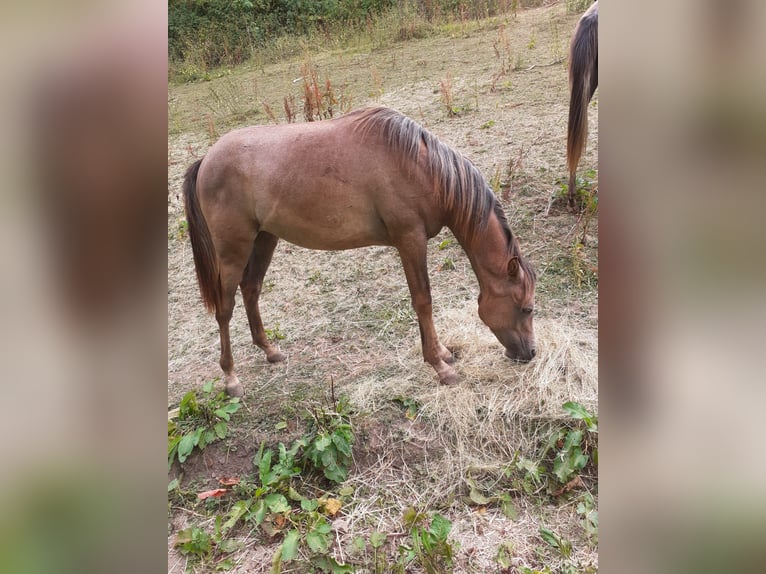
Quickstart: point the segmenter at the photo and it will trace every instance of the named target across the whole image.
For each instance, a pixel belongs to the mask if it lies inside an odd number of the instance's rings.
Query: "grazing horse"
[[[598,85],[598,0],[595,1],[579,20],[571,41],[569,63],[570,102],[567,138],[567,161],[569,173],[568,200],[571,209],[576,210],[576,172],[579,161],[586,145],[587,127],[587,107]]]
[[[268,362],[279,362],[285,357],[266,337],[258,305],[263,280],[279,238],[309,249],[340,250],[375,245],[393,246],[398,249],[420,329],[424,360],[432,365],[443,385],[459,381],[451,352],[438,341],[432,318],[432,303],[426,261],[427,241],[447,225],[467,254],[480,286],[478,314],[504,346],[507,358],[526,363],[536,355],[532,321],[536,273],[523,256],[502,209],[482,175],[472,163],[408,117],[385,107],[370,107],[322,122],[241,128],[225,135],[188,169],[183,186],[186,212],[196,271],[203,302],[217,318],[221,343],[221,363],[227,393],[239,397],[244,391],[234,371],[229,329],[238,284],[241,288],[254,344],[265,351]]]

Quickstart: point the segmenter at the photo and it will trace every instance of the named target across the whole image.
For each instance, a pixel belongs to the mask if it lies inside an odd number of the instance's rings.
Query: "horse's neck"
[[[476,231],[472,236],[465,230],[450,226],[451,230],[466,253],[479,283],[480,288],[483,292],[493,283],[504,278],[507,269],[508,247],[508,239],[501,223],[494,212],[490,212],[489,218],[486,227],[483,231]]]

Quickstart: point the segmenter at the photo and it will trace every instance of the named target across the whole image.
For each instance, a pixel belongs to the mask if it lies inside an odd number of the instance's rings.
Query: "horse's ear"
[[[520,271],[519,259],[518,256],[514,256],[509,259],[507,266],[507,271],[509,279],[516,279],[519,277]]]

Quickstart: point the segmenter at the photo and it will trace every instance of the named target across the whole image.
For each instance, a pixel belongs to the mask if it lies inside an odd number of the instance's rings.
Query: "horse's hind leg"
[[[262,288],[264,276],[269,266],[278,241],[278,237],[266,232],[261,232],[256,236],[251,254],[240,285],[242,292],[253,341],[259,347],[266,353],[267,360],[271,363],[283,361],[285,357],[278,348],[270,343],[265,332],[260,314],[258,301]]]
[[[216,318],[219,328],[221,346],[220,365],[224,375],[225,390],[229,396],[240,397],[244,395],[244,389],[234,371],[234,364],[231,346],[229,325],[231,320],[235,303],[235,295],[237,287],[242,278],[248,255],[248,249],[252,242],[237,241],[236,247],[231,241],[226,247],[226,257],[222,257],[220,267],[221,295],[220,304],[216,310]]]

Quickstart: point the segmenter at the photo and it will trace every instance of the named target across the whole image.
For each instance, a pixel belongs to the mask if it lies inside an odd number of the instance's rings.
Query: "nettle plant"
[[[352,572],[351,567],[339,563],[327,554],[335,537],[330,519],[340,511],[344,498],[354,493],[352,488],[340,488],[337,495],[327,491],[320,497],[305,495],[306,470],[315,471],[336,486],[345,481],[352,460],[351,453],[354,437],[350,422],[347,403],[341,399],[330,412],[318,406],[310,411],[311,421],[309,431],[288,447],[280,442],[276,450],[268,449],[263,442],[254,459],[256,475],[235,485],[232,493],[238,499],[226,514],[221,530],[225,537],[236,524],[242,522],[254,526],[271,538],[282,536],[282,542],[272,559],[273,567],[301,558],[305,559],[315,568],[325,572]]]
[[[561,406],[574,420],[583,422],[573,427],[568,426],[560,429],[553,434],[547,444],[545,454],[552,451],[554,455],[552,468],[552,472],[560,484],[565,484],[586,467],[589,461],[598,466],[598,451],[596,437],[598,430],[598,419],[580,404],[575,402],[567,402]]]
[[[349,419],[350,415],[348,402],[341,398],[334,406],[332,411],[316,408],[310,411],[311,416],[310,431],[304,439],[304,456],[313,466],[317,470],[322,472],[325,478],[335,483],[340,483],[346,480],[352,460],[352,448],[355,439]]]
[[[176,459],[180,463],[184,462],[196,447],[201,450],[216,440],[225,438],[228,434],[228,423],[231,417],[240,407],[239,398],[228,397],[224,391],[214,392],[214,381],[207,381],[202,387],[200,395],[195,389],[186,393],[179,404],[177,417],[168,420],[168,463],[170,467]]]

